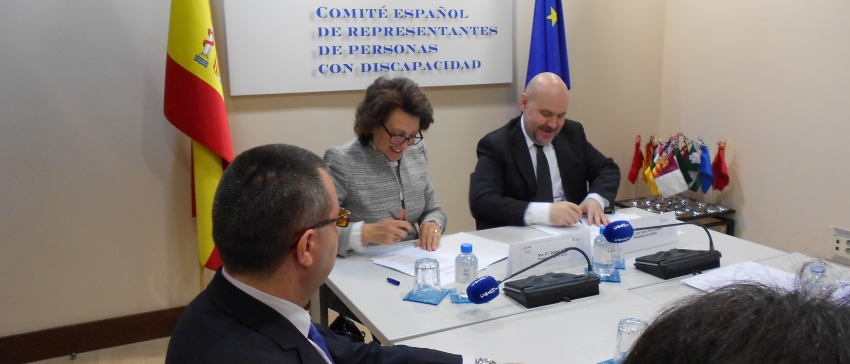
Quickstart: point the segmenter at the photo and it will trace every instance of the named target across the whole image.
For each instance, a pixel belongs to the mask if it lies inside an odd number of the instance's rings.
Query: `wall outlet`
[[[828,256],[832,256],[831,260],[833,260],[845,264],[850,265],[850,230],[836,227],[830,226],[831,233],[832,236],[829,243],[831,252]]]

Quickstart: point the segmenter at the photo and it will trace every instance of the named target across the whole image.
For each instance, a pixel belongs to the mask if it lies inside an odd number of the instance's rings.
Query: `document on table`
[[[397,270],[413,277],[415,261],[422,258],[432,258],[438,261],[440,267],[441,283],[443,285],[454,283],[455,277],[455,258],[460,252],[460,244],[467,242],[473,244],[473,252],[479,260],[479,271],[500,260],[507,258],[509,245],[469,234],[458,233],[441,237],[440,247],[435,251],[431,252],[412,246],[391,252],[372,258],[373,263]]]
[[[794,274],[786,272],[750,261],[747,261],[698,275],[683,280],[683,283],[695,288],[708,292],[712,292],[720,288],[732,284],[753,282],[788,290],[794,289],[796,278]]]
[[[599,235],[599,227],[594,225],[589,225],[587,221],[587,217],[582,217],[580,222],[567,227],[562,226],[540,225],[530,225],[534,228],[550,235],[559,235],[571,233],[575,230],[571,229],[576,226],[582,226],[589,230],[591,235],[590,236],[591,242],[597,236]],[[613,214],[608,216],[609,221],[630,220],[640,218],[638,215],[616,212]]]

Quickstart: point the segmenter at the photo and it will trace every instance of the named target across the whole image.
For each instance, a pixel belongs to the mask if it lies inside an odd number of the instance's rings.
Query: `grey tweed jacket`
[[[335,186],[340,206],[352,213],[352,222],[373,223],[390,216],[390,212],[397,213],[402,207],[399,191],[403,191],[406,214],[405,220],[413,224],[421,224],[429,220],[436,220],[445,230],[447,221],[444,211],[437,202],[434,187],[427,176],[427,150],[424,142],[409,147],[403,154],[399,164],[401,183],[384,155],[370,146],[362,146],[356,138],[343,145],[331,147],[326,150],[323,157]],[[350,254],[349,242],[350,228],[339,228],[339,244],[338,255],[345,257]],[[418,239],[418,234],[411,234],[406,240]]]

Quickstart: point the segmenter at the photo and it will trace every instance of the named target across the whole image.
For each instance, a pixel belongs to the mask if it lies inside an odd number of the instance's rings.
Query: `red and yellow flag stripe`
[[[215,37],[208,0],[172,0],[166,66],[164,105],[164,114],[171,124],[192,139],[193,192],[194,210],[196,214],[200,263],[206,268],[216,270],[222,265],[212,238],[212,205],[215,191],[224,169],[233,158],[233,153],[222,88],[219,76]]]

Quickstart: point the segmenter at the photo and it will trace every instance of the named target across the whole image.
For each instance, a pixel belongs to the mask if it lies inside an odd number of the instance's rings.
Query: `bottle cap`
[[[468,243],[463,243],[461,246],[461,252],[464,253],[471,253],[472,251],[472,244]]]
[[[817,274],[824,274],[826,269],[824,265],[819,264],[815,264],[810,267],[811,272]]]

